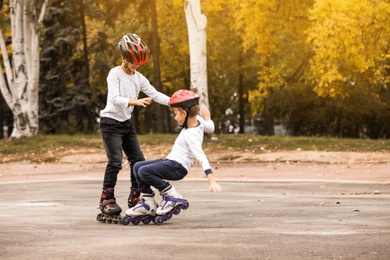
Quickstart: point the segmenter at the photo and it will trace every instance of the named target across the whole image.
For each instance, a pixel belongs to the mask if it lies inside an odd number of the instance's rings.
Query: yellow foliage
[[[291,0],[280,1],[264,0],[231,0],[228,5],[234,9],[235,29],[242,39],[243,48],[247,50],[254,48],[260,56],[259,64],[260,70],[258,88],[250,93],[250,100],[255,103],[254,112],[261,112],[262,104],[257,104],[269,95],[271,89],[283,87],[292,87],[299,82],[312,85],[318,95],[334,97],[341,96],[348,96],[351,88],[374,85],[384,86],[390,81],[386,71],[389,61],[390,23],[388,22],[390,15],[390,2],[385,0],[345,0],[341,1],[327,0],[307,0],[303,1]],[[221,9],[226,1],[214,0],[213,8]]]
[[[388,53],[390,34],[390,25],[388,21],[390,14],[390,4],[388,1],[378,0],[371,1],[365,0],[346,0],[340,1],[322,0],[316,2],[309,15],[312,25],[308,30],[308,42],[312,47],[314,55],[311,61],[311,68],[314,81],[317,85],[315,89],[319,95],[328,95],[332,96],[342,94],[344,91],[343,84],[356,84],[356,81],[363,78],[369,83],[374,84],[386,84],[389,80],[385,74],[385,58]],[[333,87],[336,85],[340,87]]]
[[[235,18],[235,28],[242,39],[243,49],[248,50],[253,48],[258,53],[260,58],[258,64],[260,71],[258,74],[259,84],[256,90],[250,92],[249,97],[253,113],[261,112],[263,99],[269,95],[271,89],[279,88],[283,86],[288,87],[301,80],[302,71],[306,69],[310,53],[306,41],[306,32],[310,24],[307,18],[308,9],[312,6],[312,0],[304,0],[300,1],[294,0],[277,1],[267,0],[249,0],[245,1],[233,0],[228,2],[235,7],[233,14]]]
[[[10,39],[12,37],[12,33],[10,23],[9,0],[8,2],[7,0],[3,2],[2,10],[1,8],[0,13],[0,30],[2,30],[4,40]],[[12,44],[10,44],[7,46],[7,50],[8,56],[11,56],[12,52]],[[1,59],[0,62],[3,62]],[[1,51],[0,49],[0,53],[1,55]]]
[[[160,39],[160,55],[161,77],[162,82],[165,87],[172,90],[172,89],[183,88],[185,87],[185,79],[182,71],[186,72],[186,67],[189,71],[189,51],[187,30],[185,16],[184,5],[185,1],[179,0],[166,1],[162,0],[156,0],[158,19],[158,31]],[[178,68],[182,68],[179,71]]]

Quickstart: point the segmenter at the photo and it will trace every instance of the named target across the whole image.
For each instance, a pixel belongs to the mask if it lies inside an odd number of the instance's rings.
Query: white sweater
[[[174,145],[171,151],[166,158],[170,160],[174,160],[178,162],[185,168],[186,168],[188,172],[191,168],[195,160],[198,160],[202,167],[205,172],[207,170],[212,171],[208,160],[203,150],[202,146],[204,135],[204,133],[210,133],[214,132],[214,122],[211,120],[204,120],[201,116],[197,116],[197,118],[199,125],[195,127],[187,128],[183,128],[175,141]]]
[[[100,111],[100,116],[112,118],[121,122],[125,121],[131,118],[131,114],[135,106],[128,106],[128,101],[138,99],[139,93],[142,92],[151,98],[157,103],[168,106],[169,97],[164,94],[159,92],[152,86],[147,78],[137,71],[136,70],[134,75],[129,75],[124,72],[120,66],[118,66],[111,69],[107,77],[108,88],[107,103],[105,108]]]

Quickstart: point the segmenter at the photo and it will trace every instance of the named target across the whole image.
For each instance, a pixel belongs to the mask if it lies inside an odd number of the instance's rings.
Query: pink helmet
[[[184,89],[183,89],[176,91],[170,98],[170,99],[168,103],[171,107],[179,107],[187,109],[199,104],[199,96],[195,93],[192,91]]]

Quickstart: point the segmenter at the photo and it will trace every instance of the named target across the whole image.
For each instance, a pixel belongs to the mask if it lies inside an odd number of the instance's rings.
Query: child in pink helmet
[[[134,165],[134,173],[141,191],[140,203],[126,211],[126,215],[132,219],[147,215],[163,215],[174,209],[177,204],[186,203],[186,201],[167,180],[179,180],[184,178],[191,168],[195,160],[199,162],[203,169],[208,179],[210,192],[221,192],[221,186],[216,182],[209,162],[202,148],[204,133],[212,133],[214,130],[214,124],[210,116],[210,112],[207,107],[202,104],[199,108],[199,96],[193,92],[188,90],[178,90],[170,98],[169,103],[177,121],[182,128],[181,132],[177,138],[171,151],[168,155],[165,160],[160,159],[148,161],[139,162]],[[163,199],[158,207],[154,197],[154,193],[151,186],[157,189],[161,194]],[[197,114],[200,107],[200,115]]]

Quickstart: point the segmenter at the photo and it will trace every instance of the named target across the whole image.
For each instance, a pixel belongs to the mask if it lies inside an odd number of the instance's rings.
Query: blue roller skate
[[[126,216],[121,219],[121,224],[126,225],[130,223],[137,225],[141,222],[144,224],[149,224],[152,220],[154,223],[156,212],[157,204],[154,198],[154,194],[149,194],[141,193],[140,200],[138,204],[131,208],[126,211]]]
[[[170,185],[170,186],[165,189],[162,193],[163,200],[162,200],[161,204],[156,211],[157,215],[154,222],[159,225],[171,219],[173,215],[178,215],[181,211],[182,208],[184,210],[188,209],[189,205],[188,201],[185,199],[183,199],[181,195],[177,192],[175,188]]]

